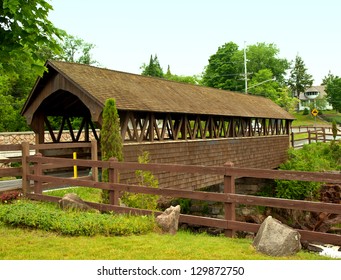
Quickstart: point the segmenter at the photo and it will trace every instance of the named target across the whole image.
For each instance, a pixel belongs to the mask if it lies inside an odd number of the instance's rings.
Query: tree
[[[123,147],[122,140],[120,132],[120,122],[119,117],[116,106],[116,102],[114,98],[110,98],[106,100],[102,115],[103,119],[102,128],[101,127],[100,138],[101,152],[102,160],[106,161],[111,158],[115,158],[119,161],[123,161]],[[102,201],[105,203],[109,201],[109,195],[108,191],[104,190],[102,192]],[[108,182],[108,170],[104,169],[102,172],[102,182]]]
[[[295,97],[299,97],[299,94],[304,92],[307,88],[311,87],[313,83],[313,79],[311,75],[307,73],[307,69],[303,60],[298,54],[295,59],[295,61],[294,66],[290,72],[290,76],[288,80],[288,84]]]
[[[24,119],[20,114],[20,109],[24,102],[38,75],[42,75],[45,70],[44,64],[46,59],[52,53],[58,53],[61,49],[57,41],[64,36],[65,32],[55,27],[48,19],[48,13],[53,7],[44,0],[0,0],[0,102],[0,131],[12,131],[27,130],[28,127]]]
[[[0,36],[1,40],[0,47],[0,70],[7,73],[12,72],[16,73],[17,65],[18,62],[30,62],[33,71],[36,71],[39,75],[43,74],[45,58],[41,49],[45,47],[55,52],[61,51],[57,40],[63,37],[64,32],[53,25],[48,19],[48,13],[53,7],[44,0],[34,0],[30,1],[24,0],[0,0]]]
[[[148,65],[144,64],[141,66],[142,72],[141,74],[145,76],[160,77],[161,79],[164,75],[163,71],[158,60],[157,55],[154,56],[154,58],[151,54],[150,60]]]
[[[244,77],[245,73],[244,64],[244,50],[239,50],[238,45],[232,42],[230,42],[220,47],[219,46],[217,53],[211,56],[209,60],[209,64],[205,68],[202,81],[204,85],[228,90],[239,91],[245,91],[245,81]],[[285,59],[278,58],[279,50],[274,44],[258,43],[257,44],[248,46],[246,51],[247,63],[247,75],[250,82],[258,71],[267,69],[271,71],[273,75],[279,83],[283,83],[285,73],[289,66],[289,62]]]
[[[243,72],[242,71],[243,62],[240,58],[238,49],[238,45],[232,42],[229,42],[218,48],[217,52],[209,57],[209,64],[205,67],[202,80],[203,85],[216,88],[228,90],[240,91],[244,88],[241,78]]]
[[[78,63],[91,65],[96,63],[96,61],[92,59],[91,51],[95,46],[94,44],[88,43],[83,40],[83,39],[70,35],[66,35],[61,42],[61,45],[62,51],[60,55],[55,56],[56,59],[69,62],[74,62]]]
[[[325,90],[327,94],[327,99],[328,101],[333,107],[336,111],[341,112],[341,78],[337,76],[331,75],[323,80],[327,83],[326,84]]]
[[[164,76],[165,79],[178,82],[186,83],[191,84],[198,85],[200,80],[199,81],[199,77],[195,76],[184,76],[172,74],[170,70],[170,66],[168,64],[168,68],[166,73]]]
[[[288,88],[273,78],[273,73],[268,69],[264,69],[256,73],[251,81],[249,89],[249,93],[255,95],[263,96],[270,99],[287,111],[292,111],[298,103],[298,99],[291,97],[289,93]]]

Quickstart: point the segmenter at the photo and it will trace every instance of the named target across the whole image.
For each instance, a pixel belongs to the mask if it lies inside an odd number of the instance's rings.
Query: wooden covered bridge
[[[21,112],[36,134],[36,144],[44,143],[44,131],[49,130],[53,142],[57,143],[61,141],[61,132],[68,129],[72,142],[80,141],[80,131],[84,132],[84,140],[89,141],[91,137],[100,138],[95,127],[101,127],[103,105],[108,98],[115,98],[120,119],[122,140],[124,140],[124,161],[137,161],[137,157],[144,151],[149,151],[151,162],[160,163],[175,163],[197,165],[221,165],[228,161],[233,162],[236,167],[275,168],[286,159],[289,142],[289,132],[293,117],[270,100],[265,98],[200,86],[180,83],[161,79],[126,73],[79,64],[53,61],[47,61],[46,66],[48,70],[36,83]],[[160,186],[194,189],[216,184],[222,182],[222,178],[216,176],[200,175],[191,176],[187,174],[183,176],[162,173],[158,174]],[[56,133],[51,129],[50,119],[56,115],[60,121],[60,130]],[[80,119],[79,127],[72,127],[74,117]],[[127,180],[129,176],[123,174],[120,180]]]

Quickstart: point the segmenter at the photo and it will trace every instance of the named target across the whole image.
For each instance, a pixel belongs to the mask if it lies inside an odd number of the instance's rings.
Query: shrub
[[[308,108],[304,108],[302,115],[309,115],[310,112]]]
[[[137,193],[125,192],[124,193],[121,198],[121,200],[126,206],[135,208],[153,210],[157,210],[157,208],[159,197],[158,195],[141,194]],[[137,170],[135,173],[138,183],[138,185],[148,187],[155,188],[159,188],[158,181],[150,171]],[[138,157],[138,163],[149,163],[149,152],[143,152],[143,154]]]
[[[3,204],[11,203],[16,200],[21,196],[21,193],[18,191],[9,191],[11,192],[6,192],[1,194],[0,197],[0,203],[5,203]]]
[[[340,160],[341,150],[341,145],[334,142],[329,143],[316,143],[308,145],[304,145],[302,149],[299,150],[289,149],[289,157],[288,161],[280,166],[280,169],[285,170],[308,171],[319,172],[335,170],[341,170]],[[317,182],[290,181],[282,180],[276,180],[277,185],[276,188],[276,196],[278,197],[290,199],[309,199],[313,200],[318,198],[318,193],[321,183]]]
[[[154,229],[154,218],[150,216],[117,215],[115,214],[102,214],[90,212],[68,211],[64,211],[58,208],[55,204],[35,202],[24,200],[18,200],[17,202],[9,205],[4,204],[0,205],[0,221],[8,225],[19,227],[26,227],[30,228],[56,232],[64,235],[81,236],[79,235],[90,236],[98,235],[113,236],[139,234],[144,234]]]

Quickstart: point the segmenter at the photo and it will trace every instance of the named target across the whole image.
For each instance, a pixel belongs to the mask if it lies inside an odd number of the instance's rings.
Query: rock
[[[156,217],[156,221],[157,223],[161,228],[164,233],[175,234],[177,233],[180,211],[180,205],[174,206],[176,207],[171,206],[164,211],[163,213]]]
[[[268,216],[261,225],[253,242],[253,246],[260,252],[272,256],[285,256],[292,255],[296,253],[301,249],[300,236],[299,232],[295,230],[275,219],[270,216]]]
[[[68,209],[90,210],[93,209],[88,205],[76,194],[72,193],[67,193],[69,194],[65,194],[61,200],[59,200],[59,204],[60,206],[63,210]]]

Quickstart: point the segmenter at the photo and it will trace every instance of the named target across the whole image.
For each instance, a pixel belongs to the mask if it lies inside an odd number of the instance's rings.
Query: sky
[[[143,63],[149,64],[150,55],[156,55],[165,73],[169,64],[172,74],[189,76],[201,74],[208,63],[209,57],[217,52],[219,47],[231,41],[237,44],[240,49],[260,42],[276,44],[280,51],[278,57],[293,61],[298,54],[303,60],[308,72],[314,77],[314,85],[319,85],[324,77],[330,72],[341,77],[341,0],[287,0],[283,1],[267,0],[121,0],[49,0],[54,10],[50,12],[49,18],[55,26],[64,30],[69,34],[80,38],[95,45],[92,53],[99,66],[115,70],[140,74]]]

